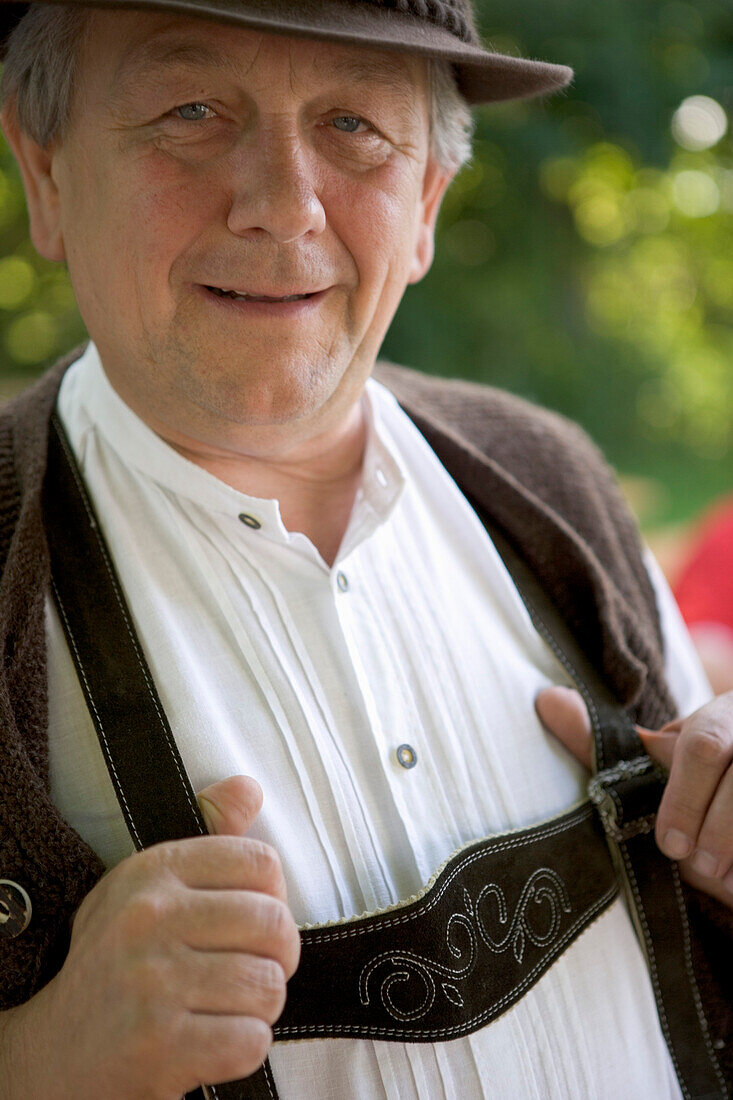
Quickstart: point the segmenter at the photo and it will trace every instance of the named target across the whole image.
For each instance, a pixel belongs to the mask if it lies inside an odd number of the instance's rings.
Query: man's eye
[[[201,121],[209,117],[213,117],[214,113],[206,104],[195,102],[176,107],[173,111],[173,115],[186,121]]]
[[[360,118],[356,116],[337,116],[332,121],[334,126],[343,132],[354,133],[358,131],[360,127],[368,128],[366,123]]]

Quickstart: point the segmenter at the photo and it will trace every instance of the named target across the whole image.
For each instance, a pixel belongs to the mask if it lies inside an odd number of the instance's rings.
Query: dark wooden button
[[[32,908],[30,897],[24,889],[12,880],[0,879],[0,938],[9,939],[17,937],[26,929],[31,920]]]

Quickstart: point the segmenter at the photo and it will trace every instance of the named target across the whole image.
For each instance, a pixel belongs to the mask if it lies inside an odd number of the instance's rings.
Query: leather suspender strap
[[[215,1085],[203,1086],[201,1091],[205,1100],[278,1100],[278,1095],[269,1060],[268,1059],[255,1074],[245,1079]],[[189,1094],[186,1100],[197,1100],[197,1094]]]
[[[50,552],[53,593],[82,689],[93,720],[123,814],[138,851],[157,842],[207,834],[207,830],[140,645],[106,545],[77,466],[60,422],[54,415],[49,438],[48,470],[44,489],[44,517]],[[268,1063],[237,1092],[237,1100],[275,1100],[274,1084]],[[224,1100],[217,1087],[206,1089],[212,1100]],[[201,1100],[203,1093],[198,1089],[189,1100]]]
[[[49,444],[48,474],[45,488],[44,513],[51,557],[51,573],[54,596],[89,710],[95,725],[122,811],[138,851],[159,841],[207,834],[206,826],[184,768],[167,719],[138,640],[110,556],[67,441],[58,422],[54,418]],[[165,799],[150,799],[151,790],[166,790]],[[101,629],[114,644],[100,644]]]
[[[591,718],[595,748],[595,773],[589,785],[589,794],[599,811],[611,853],[624,886],[635,927],[648,964],[661,1026],[685,1100],[723,1100],[731,1094],[712,1044],[692,964],[689,923],[677,864],[663,857],[656,846],[653,831],[666,776],[646,754],[630,718],[616,702],[522,558],[503,533],[476,509],[513,579],[537,629],[565,667],[586,701]]]

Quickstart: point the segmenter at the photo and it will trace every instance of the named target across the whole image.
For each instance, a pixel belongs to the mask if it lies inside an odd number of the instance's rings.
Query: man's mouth
[[[301,300],[312,297],[315,292],[299,293],[280,296],[261,295],[248,293],[242,293],[227,289],[207,285],[206,289],[220,297],[225,297],[237,300],[270,303],[289,302]]]

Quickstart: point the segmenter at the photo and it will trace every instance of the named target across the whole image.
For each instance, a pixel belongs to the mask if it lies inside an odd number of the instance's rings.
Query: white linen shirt
[[[234,773],[252,774],[264,789],[264,806],[250,834],[269,842],[282,856],[292,913],[299,924],[357,915],[411,896],[455,849],[486,834],[520,828],[560,813],[584,797],[585,771],[540,725],[532,703],[539,689],[569,680],[538,633],[480,521],[428,445],[388,391],[372,380],[364,398],[369,428],[362,483],[337,560],[330,569],[305,535],[285,530],[276,501],[247,497],[182,457],[148,428],[112,390],[93,344],[63,379],[57,405],[113,554],[140,638],[189,776],[196,791]],[[331,1039],[275,1044],[270,1061],[282,1100],[493,1098],[497,1100],[665,1100],[681,1096],[659,1026],[647,971],[623,903],[619,899],[580,936],[533,988],[498,1020],[468,1037],[430,1045]],[[51,796],[63,815],[110,867],[134,852],[54,608],[48,603]],[[653,564],[651,570],[663,613],[670,674],[682,712],[693,710],[711,695],[667,590]],[[399,765],[395,749],[407,742],[418,759],[410,770]],[[259,530],[241,521],[242,515],[256,518]]]

